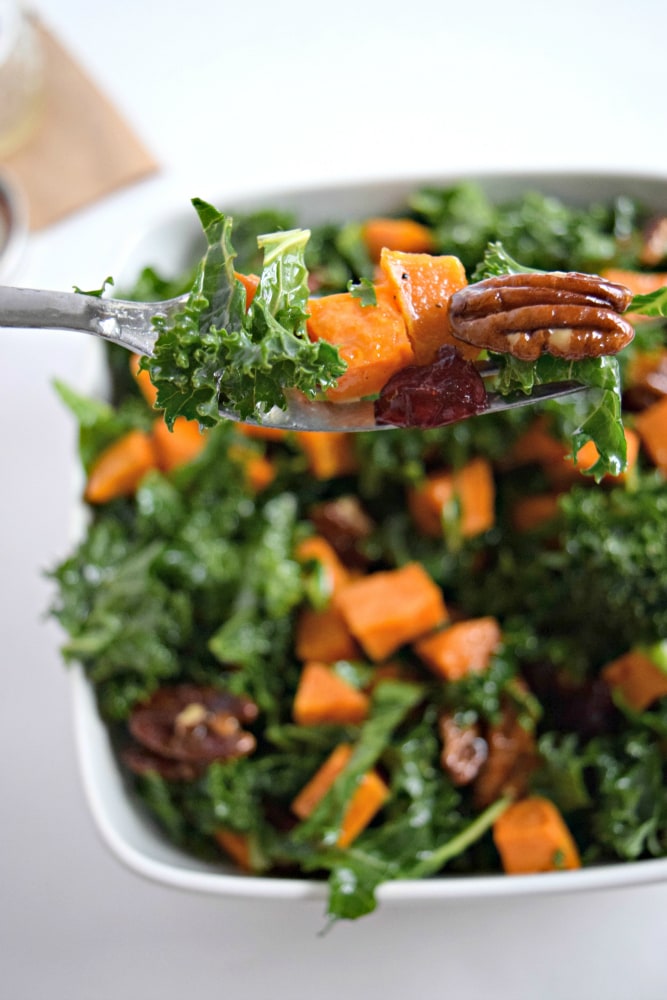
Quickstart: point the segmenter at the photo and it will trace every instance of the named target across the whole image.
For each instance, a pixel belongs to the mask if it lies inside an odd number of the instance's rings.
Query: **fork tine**
[[[533,387],[530,393],[522,393],[505,396],[493,391],[487,394],[488,407],[483,413],[494,413],[559,398],[582,391],[585,387],[575,381],[564,381],[562,382],[547,383]]]
[[[324,431],[355,432],[398,429],[395,425],[377,422],[372,400],[347,403],[310,402],[298,394],[287,392],[288,405],[285,411],[275,407],[262,416],[261,420],[247,419],[246,423],[290,431]],[[488,407],[478,415],[500,412],[572,394],[585,388],[579,383],[569,381],[538,385],[528,394],[523,393],[505,397],[491,390],[487,395]],[[220,416],[238,422],[238,415],[221,407]]]

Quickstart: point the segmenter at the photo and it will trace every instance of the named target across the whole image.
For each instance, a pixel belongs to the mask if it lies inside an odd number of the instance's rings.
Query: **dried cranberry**
[[[487,397],[483,379],[474,364],[461,357],[454,346],[446,345],[439,349],[437,356],[431,364],[423,366],[409,366],[396,373],[383,388],[375,404],[375,415],[378,422],[399,427],[409,427],[425,429],[438,427],[461,420],[484,411],[487,406]]]
[[[602,677],[598,676],[575,683],[557,672],[550,662],[525,664],[522,671],[528,679],[531,689],[543,705],[545,713],[543,723],[545,728],[577,733],[585,740],[612,733],[617,729],[621,716],[615,705],[610,687]]]

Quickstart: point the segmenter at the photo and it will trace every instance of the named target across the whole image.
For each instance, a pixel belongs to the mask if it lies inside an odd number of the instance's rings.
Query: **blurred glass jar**
[[[0,0],[0,158],[6,157],[29,139],[38,124],[42,108],[43,84],[43,63],[40,41],[33,22],[22,4]]]

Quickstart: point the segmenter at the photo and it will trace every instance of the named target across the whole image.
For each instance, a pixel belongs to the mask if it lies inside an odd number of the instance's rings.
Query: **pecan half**
[[[244,756],[254,751],[256,743],[254,735],[243,729],[241,725],[253,722],[258,716],[257,706],[251,701],[211,687],[187,684],[160,687],[147,702],[134,709],[129,721],[129,730],[135,741],[143,748],[160,758],[185,763],[206,765],[216,760],[224,760]]]
[[[627,288],[597,276],[571,272],[548,272],[497,276],[467,286],[453,295],[450,304],[450,321],[452,333],[457,339],[497,353],[509,353],[522,360],[533,361],[543,353],[571,360],[615,354],[634,338],[634,326],[621,314],[628,306],[633,296]]]
[[[495,725],[490,726],[485,734],[488,747],[488,755],[474,783],[474,801],[479,808],[485,808],[501,795],[508,792],[518,797],[526,793],[530,776],[535,769],[539,761],[534,735],[521,725],[513,708],[506,706],[500,721]]]
[[[318,503],[309,512],[310,519],[319,533],[331,544],[345,565],[357,568],[364,568],[369,562],[362,550],[363,544],[372,534],[375,528],[375,524],[356,496],[350,495],[343,495],[336,498]]]
[[[477,776],[488,755],[488,744],[481,734],[480,727],[476,724],[461,725],[452,713],[443,713],[439,719],[439,731],[442,742],[441,765],[456,786],[463,786],[472,782]]]

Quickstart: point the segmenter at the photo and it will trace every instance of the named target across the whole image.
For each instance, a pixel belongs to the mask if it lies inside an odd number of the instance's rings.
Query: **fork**
[[[185,306],[187,295],[158,302],[134,302],[80,293],[0,286],[0,328],[60,330],[90,334],[140,355],[151,356],[158,336],[152,320],[157,316],[168,320]],[[293,431],[328,431],[349,432],[392,429],[392,425],[381,423],[376,419],[373,402],[365,400],[347,403],[332,403],[325,401],[308,401],[301,394],[287,391],[287,408],[274,407],[259,418],[242,420],[231,410],[220,407],[220,416],[234,421]],[[582,385],[574,381],[563,381],[535,386],[531,392],[504,396],[492,390],[487,390],[487,405],[482,415],[498,412],[561,397],[582,390]],[[490,362],[478,362],[477,367],[484,380],[492,380],[499,370]]]

